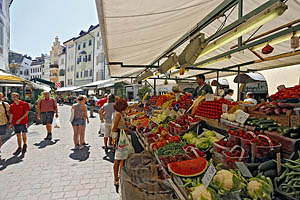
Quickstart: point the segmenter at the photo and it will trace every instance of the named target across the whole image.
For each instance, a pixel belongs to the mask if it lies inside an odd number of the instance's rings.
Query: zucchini
[[[275,169],[270,169],[268,170],[263,172],[263,175],[267,177],[270,177],[272,179],[276,177],[277,173]]]
[[[265,124],[269,124],[272,123],[273,125],[274,121],[272,120],[262,120],[257,123],[259,125]]]
[[[274,127],[274,124],[272,123],[268,123],[270,124],[262,124],[259,126],[261,130],[262,129],[267,130],[268,128],[273,127]]]
[[[279,130],[278,129],[278,127],[269,127],[268,130],[269,131],[271,132]]]
[[[275,169],[276,167],[276,162],[272,160],[270,160],[265,162],[264,162],[259,165],[258,167],[259,171],[263,172],[268,170]]]
[[[247,167],[251,172],[254,171],[258,170],[258,165],[259,167],[260,163],[245,163]]]
[[[247,121],[250,121],[259,120],[259,119],[255,117],[251,117],[247,119],[249,120]]]
[[[289,127],[284,127],[282,126],[278,128],[278,132],[283,133],[285,131],[283,130]]]
[[[290,134],[291,130],[290,128],[284,128],[282,133],[284,137],[285,136],[286,136]]]
[[[291,132],[290,135],[291,138],[295,139],[299,139],[300,137],[300,133],[298,132]]]

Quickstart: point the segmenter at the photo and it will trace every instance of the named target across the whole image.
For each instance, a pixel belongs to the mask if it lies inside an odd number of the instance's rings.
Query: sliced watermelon
[[[201,158],[194,159],[192,160],[188,160],[175,162],[168,164],[168,168],[170,172],[176,175],[183,177],[192,177],[197,176],[201,174],[205,171],[207,167],[207,163],[206,159],[201,157]]]

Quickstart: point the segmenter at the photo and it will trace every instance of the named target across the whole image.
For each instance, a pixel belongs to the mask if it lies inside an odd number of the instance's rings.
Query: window
[[[90,70],[90,72],[89,76],[92,77],[93,73],[93,70]]]
[[[105,58],[104,53],[100,53],[100,63],[103,63],[104,61],[104,56]]]
[[[31,69],[31,73],[33,73],[32,68]]]
[[[75,71],[74,70],[74,66],[72,64],[71,68],[71,72]]]
[[[81,70],[81,79],[83,76],[83,72]]]
[[[23,71],[20,71],[20,75],[24,74],[23,73]]]
[[[77,59],[77,64],[81,63],[80,62],[80,59],[78,57]]]
[[[86,42],[83,43],[83,48],[86,48]]]
[[[92,44],[92,40],[89,40],[89,46],[93,45]]]
[[[85,70],[84,73],[84,77],[88,77],[88,70]]]
[[[79,78],[79,72],[76,72],[76,78]]]
[[[78,50],[80,50],[80,44],[78,44]]]
[[[97,51],[100,47],[100,40],[97,40]]]
[[[64,81],[60,81],[61,87],[64,87]]]
[[[88,55],[88,61],[91,61],[91,55],[92,54]]]

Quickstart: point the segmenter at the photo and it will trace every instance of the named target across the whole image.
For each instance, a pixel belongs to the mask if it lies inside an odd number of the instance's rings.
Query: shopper
[[[205,80],[205,76],[202,74],[198,74],[196,77],[196,81],[198,84],[198,85],[194,90],[192,95],[194,99],[199,96],[202,96],[208,94],[213,94],[213,91],[211,86],[207,84],[206,84]]]
[[[248,102],[254,105],[257,105],[257,100],[253,98],[254,96],[254,94],[252,92],[248,92],[246,95],[246,99],[243,101]]]
[[[90,118],[95,118],[95,116],[93,116],[94,107],[96,102],[93,95],[91,95],[89,101],[88,99],[88,103],[90,111]]]
[[[128,106],[126,100],[119,100],[118,102],[117,100],[114,106],[114,110],[117,112],[114,112],[113,117],[112,136],[113,140],[114,148],[118,145],[118,141],[121,131],[125,130],[125,125],[124,112]],[[114,168],[113,166],[114,172],[114,184],[116,188],[117,193],[118,193],[119,185],[119,174],[121,174],[121,170],[123,166],[126,159],[127,159],[128,155],[126,156],[120,154],[119,151],[116,151],[114,162]]]
[[[234,93],[234,90],[230,89],[225,93],[226,95],[225,94],[224,98],[229,101],[233,101],[233,98],[232,97]]]
[[[20,97],[18,93],[12,93],[11,96],[13,102],[10,107],[10,112],[9,129],[11,129],[13,124],[15,133],[17,136],[18,149],[15,151],[14,155],[18,155],[20,152],[25,153],[27,149],[26,137],[28,122],[28,114],[30,110],[28,103],[27,103],[23,101],[19,100]],[[22,138],[23,140],[23,149],[22,146]]]
[[[0,93],[0,152],[1,154],[2,139],[1,137],[6,135],[8,131],[9,116],[9,112],[10,108],[9,104],[3,101],[4,95],[1,91]]]
[[[112,94],[108,96],[108,103],[104,104],[100,111],[99,109],[99,114],[101,122],[101,123],[105,123],[105,127],[104,142],[104,147],[106,154],[108,150],[108,148],[107,143],[109,139],[109,144],[112,145],[111,128],[112,130],[112,117],[114,110],[114,108],[115,96]],[[105,118],[105,122],[104,120]]]
[[[107,99],[108,94],[104,94],[104,98],[101,98],[97,103],[98,107],[99,105],[99,111],[105,103],[107,103],[108,100]],[[98,134],[100,135],[104,135],[100,132],[104,132],[106,130],[101,130],[101,123],[99,129]]]
[[[55,99],[50,97],[50,96],[49,92],[45,91],[44,93],[43,91],[44,98],[40,100],[37,107],[38,109],[38,119],[41,120],[41,123],[46,126],[47,135],[46,138],[43,139],[47,140],[51,140],[52,138],[52,124],[54,116],[54,112],[55,114],[56,112],[55,117],[58,118],[58,112],[57,103]]]
[[[85,144],[84,137],[85,132],[86,122],[89,123],[89,119],[87,117],[87,109],[85,105],[86,101],[84,96],[79,96],[77,99],[77,104],[73,105],[72,108],[72,117],[71,122],[73,127],[74,135],[73,139],[74,143],[74,149],[78,149],[78,148],[82,149]]]

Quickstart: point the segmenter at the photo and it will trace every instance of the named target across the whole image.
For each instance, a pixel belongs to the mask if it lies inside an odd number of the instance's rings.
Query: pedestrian
[[[90,118],[95,118],[95,116],[93,116],[94,107],[96,103],[96,102],[93,95],[91,95],[89,101],[88,99],[88,103],[90,111]]]
[[[119,100],[118,102],[117,100],[114,106],[114,110],[117,112],[114,112],[113,116],[112,135],[114,147],[114,150],[118,144],[118,140],[120,136],[121,131],[125,130],[125,125],[124,112],[128,106],[126,100]],[[121,170],[128,156],[121,155],[117,149],[115,156],[113,170],[114,168],[114,184],[116,188],[117,193],[118,193],[119,185],[119,174],[121,174]]]
[[[74,143],[74,149],[78,149],[78,148],[82,149],[85,144],[84,136],[85,132],[86,122],[89,123],[89,120],[87,116],[87,111],[86,104],[85,106],[86,101],[85,97],[80,95],[77,99],[77,104],[73,105],[72,108],[72,115],[71,122],[73,127],[74,135],[73,139]]]
[[[10,107],[8,103],[3,101],[4,95],[1,91],[0,94],[0,152],[1,154],[2,140],[2,136],[4,136],[6,135],[8,131],[9,117],[9,113]]]
[[[97,103],[98,107],[99,105],[99,111],[105,103],[107,103],[108,100],[107,99],[108,94],[104,94],[104,98],[101,98]],[[99,129],[98,133],[100,136],[102,131],[104,132],[105,130],[101,130],[101,123]]]
[[[105,127],[104,142],[104,147],[106,154],[108,150],[107,142],[109,141],[109,145],[112,145],[111,128],[112,130],[112,116],[114,112],[114,108],[115,96],[112,94],[111,93],[108,97],[108,103],[104,104],[100,111],[99,109],[99,114],[101,122],[101,123],[105,123]],[[104,120],[105,118],[105,122]]]
[[[46,138],[43,139],[47,140],[51,140],[52,138],[52,126],[54,115],[55,112],[55,117],[58,118],[58,112],[57,103],[55,99],[50,97],[50,95],[48,91],[45,91],[43,92],[44,98],[40,100],[37,106],[38,110],[38,119],[41,120],[41,123],[46,126],[47,135]]]
[[[17,149],[14,153],[15,156],[19,154],[21,152],[24,154],[27,150],[27,140],[26,136],[28,124],[28,116],[30,109],[28,103],[25,102],[20,100],[20,96],[19,94],[14,92],[11,95],[13,102],[10,107],[10,110],[9,129],[11,129],[13,124],[14,130],[17,137],[18,148]],[[22,138],[23,140],[23,149],[22,146]]]

